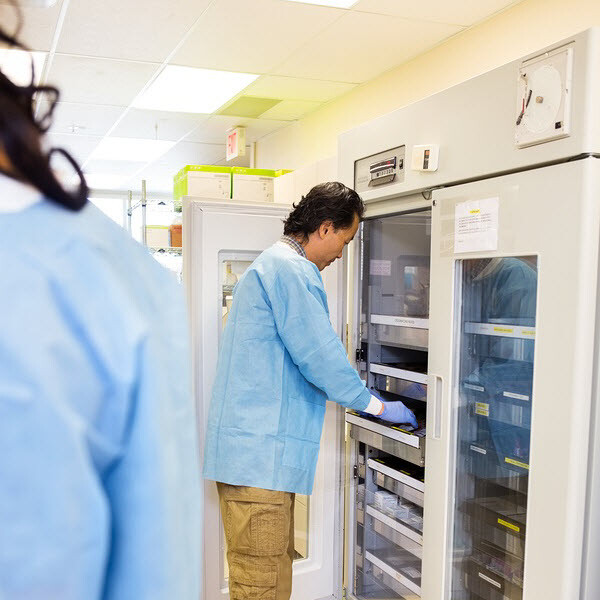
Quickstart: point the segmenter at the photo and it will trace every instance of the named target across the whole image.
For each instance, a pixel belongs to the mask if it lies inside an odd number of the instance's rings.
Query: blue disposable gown
[[[325,289],[317,267],[285,244],[278,242],[259,256],[242,277],[236,287],[232,307],[223,336],[206,433],[204,472],[206,478],[230,484],[308,494],[312,492],[313,483],[327,398],[349,408],[364,410],[370,402],[370,393],[348,361],[345,350],[330,323]]]
[[[0,599],[5,600],[197,600],[199,595],[200,486],[193,411],[186,366],[186,321],[181,294],[176,281],[122,230],[90,204],[76,214],[42,200],[21,211],[0,213],[0,263],[2,271],[0,301]],[[7,185],[0,176],[0,209]]]

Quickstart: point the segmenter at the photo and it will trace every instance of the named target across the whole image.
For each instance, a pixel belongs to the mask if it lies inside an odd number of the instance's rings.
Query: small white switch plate
[[[433,144],[427,145],[417,145],[413,147],[411,167],[413,171],[435,171],[438,169],[439,155],[439,145]]]

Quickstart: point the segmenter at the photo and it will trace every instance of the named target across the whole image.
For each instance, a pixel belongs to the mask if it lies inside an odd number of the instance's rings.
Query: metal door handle
[[[440,375],[430,374],[428,376],[428,404],[431,408],[431,412],[428,411],[428,415],[431,414],[431,430],[429,424],[427,424],[427,429],[428,433],[431,432],[428,437],[438,440],[441,439],[442,433],[442,411],[443,389],[443,379]]]

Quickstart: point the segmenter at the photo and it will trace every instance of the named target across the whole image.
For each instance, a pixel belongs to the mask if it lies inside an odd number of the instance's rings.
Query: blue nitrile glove
[[[382,413],[378,417],[378,418],[389,422],[401,424],[402,423],[409,423],[416,429],[418,428],[418,424],[413,412],[409,409],[400,401],[383,401],[384,408]]]
[[[378,418],[393,423],[410,423],[416,430],[418,426],[414,413],[409,409],[400,401],[385,401],[378,392],[371,388],[369,390],[372,396],[378,399],[383,405],[383,412],[378,415],[373,415]]]

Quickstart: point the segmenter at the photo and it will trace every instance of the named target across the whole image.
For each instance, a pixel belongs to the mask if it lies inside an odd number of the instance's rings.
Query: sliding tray
[[[350,437],[356,440],[379,449],[387,453],[419,466],[425,466],[425,427],[413,432],[395,426],[391,426],[377,419],[366,417],[353,411],[346,411],[346,420],[350,425]]]

